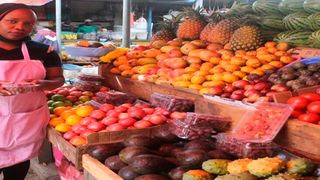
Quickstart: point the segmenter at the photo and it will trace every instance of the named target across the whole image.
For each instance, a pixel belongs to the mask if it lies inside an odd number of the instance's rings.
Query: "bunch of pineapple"
[[[178,18],[172,15],[171,14],[171,18],[165,18],[162,22],[161,20],[158,24],[160,28],[160,30],[154,34],[152,38],[151,43],[156,41],[158,40],[162,40],[166,42],[167,42],[175,38],[176,36],[176,29],[178,22]]]

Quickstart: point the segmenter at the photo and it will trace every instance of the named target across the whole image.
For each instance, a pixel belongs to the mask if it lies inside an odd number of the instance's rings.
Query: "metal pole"
[[[148,39],[150,40],[152,36],[152,20],[153,16],[152,18],[153,14],[153,10],[151,5],[149,5],[148,8],[148,25],[147,29],[148,33]]]
[[[122,46],[125,47],[129,47],[130,45],[130,13],[131,9],[130,4],[131,6],[131,0],[123,0],[123,20],[122,25],[123,23],[122,36],[123,36],[122,41]]]
[[[59,48],[60,50],[61,48],[61,0],[55,0],[55,4],[56,16],[56,37],[58,42]]]

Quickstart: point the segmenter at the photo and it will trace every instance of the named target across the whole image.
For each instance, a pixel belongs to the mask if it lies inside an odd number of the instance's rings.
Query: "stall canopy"
[[[5,3],[21,3],[32,6],[41,6],[48,3],[52,1],[53,0],[1,0],[0,4]]]

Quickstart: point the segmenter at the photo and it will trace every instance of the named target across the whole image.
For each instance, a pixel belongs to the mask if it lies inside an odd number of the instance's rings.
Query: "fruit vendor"
[[[8,81],[16,84],[24,82],[34,83],[35,90],[31,92],[8,96],[0,96],[0,171],[4,176],[4,180],[17,180],[24,179],[28,171],[30,164],[29,159],[37,156],[46,135],[46,128],[49,118],[49,113],[46,101],[46,97],[43,90],[50,90],[62,86],[64,82],[62,71],[60,58],[55,51],[50,50],[49,46],[32,41],[29,36],[36,23],[37,17],[35,13],[30,7],[23,4],[8,3],[0,4],[0,81]]]

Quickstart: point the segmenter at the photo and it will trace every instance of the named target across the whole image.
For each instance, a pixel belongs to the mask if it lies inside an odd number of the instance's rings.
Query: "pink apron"
[[[46,134],[46,128],[49,118],[49,113],[44,92],[40,91],[39,92],[25,93],[12,96],[0,96],[0,168],[7,167],[27,160],[37,155],[41,147]],[[44,79],[46,75],[46,71],[40,60],[31,60],[25,43],[23,43],[21,48],[24,58],[21,60],[0,60],[0,81],[2,80],[16,82],[33,79]]]

